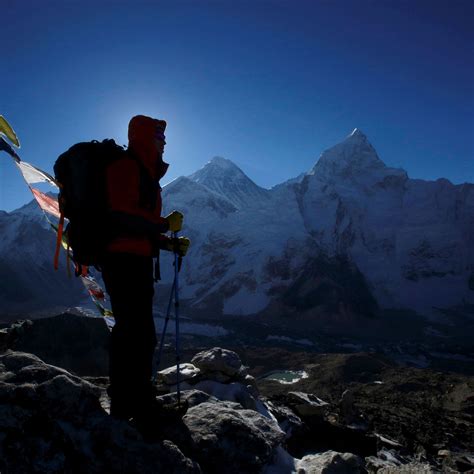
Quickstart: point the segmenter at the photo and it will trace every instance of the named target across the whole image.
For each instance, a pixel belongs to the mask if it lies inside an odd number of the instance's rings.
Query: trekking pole
[[[154,376],[154,381],[156,381],[156,374],[161,362],[162,354],[164,345],[164,341],[167,329],[168,323],[170,318],[171,308],[174,292],[175,282],[173,281],[169,299],[166,313],[164,326],[162,331],[161,336],[158,354],[155,360],[153,372]]]
[[[174,260],[175,272],[174,281],[175,311],[176,333],[176,351],[177,373],[177,388],[178,406],[181,407],[180,388],[180,367],[179,328],[179,292],[178,277],[181,257],[179,257],[177,251],[174,254]],[[177,239],[178,237],[178,232],[174,232],[174,238]]]

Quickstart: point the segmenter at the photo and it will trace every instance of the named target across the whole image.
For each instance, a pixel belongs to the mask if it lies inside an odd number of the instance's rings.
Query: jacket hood
[[[164,176],[170,164],[164,162],[162,158],[162,154],[158,147],[156,140],[157,131],[164,133],[167,123],[164,121],[141,115],[137,115],[130,120],[128,130],[129,148],[140,160],[150,173],[153,178],[159,180]]]

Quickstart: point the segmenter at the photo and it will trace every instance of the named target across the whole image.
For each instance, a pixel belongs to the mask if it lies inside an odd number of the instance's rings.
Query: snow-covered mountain
[[[189,176],[189,179],[224,197],[228,200],[238,209],[245,209],[249,207],[259,206],[261,202],[269,199],[269,191],[258,186],[244,174],[240,168],[235,165],[232,161],[221,157],[215,157],[201,169]]]
[[[259,187],[228,159],[216,157],[192,175],[176,179],[163,188],[164,213],[179,208],[185,215],[184,234],[191,238],[192,245],[182,270],[181,296],[194,312],[208,316],[261,314],[287,317],[296,314],[307,319],[329,317],[344,321],[356,314],[371,314],[379,307],[412,309],[429,315],[434,309],[474,303],[474,184],[454,185],[443,178],[434,182],[410,179],[404,170],[387,167],[362,132],[357,129],[342,142],[322,153],[312,169],[269,190]],[[55,282],[46,294],[53,295],[69,283],[63,272],[55,275],[51,263],[54,238],[43,248],[36,237],[47,231],[37,216],[20,210],[10,214],[0,213],[0,226],[4,237],[0,246],[0,260],[8,271],[2,274],[2,281],[10,281],[8,275],[32,274],[41,270],[41,278],[27,279],[18,277],[18,283],[3,290],[3,302],[12,301],[13,287],[30,291],[29,302],[38,296],[32,289],[45,284],[45,280],[54,278]],[[171,280],[172,265],[169,256],[163,255],[161,260],[164,283]],[[20,238],[26,231],[28,238]]]
[[[253,314],[264,310],[282,312],[295,305],[310,314],[334,310],[340,315],[374,310],[376,301],[382,308],[406,308],[429,314],[434,309],[474,302],[474,184],[454,185],[443,178],[434,182],[409,179],[405,170],[386,167],[362,131],[355,129],[345,140],[324,152],[310,171],[269,190],[259,188],[227,159],[215,159],[189,177],[199,185],[199,194],[207,192],[208,204],[197,203],[194,196],[198,188],[186,186],[181,178],[164,189],[164,201],[167,212],[173,208],[182,209],[186,215],[184,232],[192,238],[193,244],[185,266],[186,284],[182,290],[194,307],[226,314]],[[219,211],[227,199],[236,208]],[[233,185],[222,186],[223,181]]]
[[[10,213],[0,212],[0,314],[7,315],[12,315],[70,306],[84,302],[85,298],[81,284],[73,277],[68,279],[65,258],[61,259],[58,271],[54,271],[53,264],[55,245],[55,235],[35,200]]]
[[[473,300],[474,293],[469,286],[469,279],[474,272],[474,188],[472,184],[454,185],[444,178],[433,182],[409,179],[405,170],[386,167],[361,131],[355,130],[346,140],[323,153],[299,189],[301,206],[306,228],[327,254],[347,254],[366,277],[377,300],[383,307],[405,307],[427,313],[434,307],[446,307]]]

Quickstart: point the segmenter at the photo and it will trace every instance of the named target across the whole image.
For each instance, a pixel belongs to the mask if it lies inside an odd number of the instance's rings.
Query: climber
[[[109,296],[116,323],[112,330],[110,350],[110,385],[108,390],[111,400],[111,416],[127,420],[133,418],[138,425],[151,425],[157,407],[152,384],[152,362],[156,339],[152,310],[155,279],[159,279],[159,268],[153,269],[153,257],[157,257],[160,248],[177,252],[181,256],[185,255],[190,241],[183,237],[175,240],[164,235],[167,231],[176,232],[181,230],[183,218],[181,213],[174,211],[166,217],[161,217],[161,189],[159,182],[166,172],[169,165],[163,161],[166,122],[140,115],[131,119],[128,132],[129,144],[126,154],[107,168],[106,181],[109,210],[107,222],[112,237],[101,266],[103,279]]]

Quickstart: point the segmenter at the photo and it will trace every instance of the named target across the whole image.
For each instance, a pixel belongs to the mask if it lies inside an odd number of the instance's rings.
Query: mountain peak
[[[235,163],[228,159],[219,156],[215,156],[200,169],[188,177],[193,181],[204,184],[210,179],[212,179],[227,176],[246,176],[240,168]]]
[[[402,180],[407,180],[407,173],[402,169],[387,167],[379,157],[376,151],[364,133],[360,129],[356,128],[343,141],[322,153],[319,159],[312,169],[308,174],[313,175],[326,182],[343,181],[348,181],[361,183],[365,186],[378,182],[388,176],[394,176]]]
[[[205,166],[188,177],[191,180],[202,185],[223,196],[233,203],[236,207],[248,206],[250,202],[258,198],[266,198],[266,191],[258,186],[249,178],[245,174],[237,165],[230,160],[219,156],[215,156]]]
[[[365,173],[386,168],[385,164],[380,159],[375,150],[364,133],[360,129],[356,128],[343,141],[322,153],[318,161],[309,174],[317,174],[321,176],[329,177],[337,175],[347,177]]]
[[[368,141],[367,137],[360,129],[356,128],[355,128],[349,136],[350,137],[356,138],[362,140]]]
[[[233,169],[237,168],[238,169],[237,165],[230,160],[226,158],[219,156],[214,156],[207,164],[215,166],[218,166],[225,169]]]

